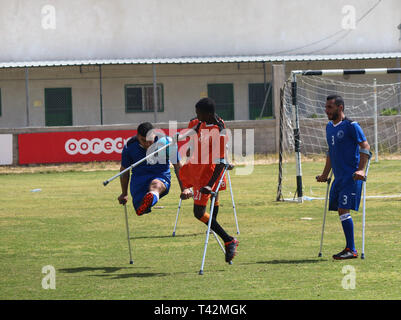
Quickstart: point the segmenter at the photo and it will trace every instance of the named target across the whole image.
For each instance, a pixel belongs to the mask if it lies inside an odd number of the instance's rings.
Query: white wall
[[[306,0],[299,1],[291,0],[218,0],[115,0],[111,1],[101,0],[0,0],[0,37],[1,41],[0,62],[11,61],[107,58],[133,58],[263,54],[338,53],[388,52],[401,50],[400,31],[396,28],[401,22],[401,0],[338,0],[334,1]],[[343,13],[344,6],[352,6],[355,10],[356,29],[344,30],[344,22],[352,22],[352,11]],[[49,11],[47,5],[51,5],[54,11]]]
[[[11,134],[0,134],[0,165],[11,165],[13,162],[13,135]]]

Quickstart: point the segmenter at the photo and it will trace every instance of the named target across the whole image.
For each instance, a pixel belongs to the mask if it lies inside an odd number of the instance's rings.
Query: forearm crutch
[[[130,259],[129,263],[132,264],[133,264],[132,253],[130,239],[130,235],[128,221],[128,216],[126,204],[124,204],[125,217],[126,227],[127,236],[129,252]]]
[[[322,257],[322,252],[323,240],[325,224],[326,216],[327,212],[327,208],[328,198],[330,186],[331,181],[333,172],[331,171],[329,178],[327,180],[327,184],[325,201],[324,210],[323,220],[322,227],[321,235],[320,246],[318,257]]]
[[[172,236],[174,237],[175,235],[176,228],[179,214],[182,202],[182,200],[180,197],[178,208],[176,217],[175,224]],[[223,245],[221,243],[214,231],[212,229],[212,232],[221,249],[222,249],[223,254],[225,255],[225,249]],[[229,264],[232,264],[232,262],[231,260]]]
[[[235,222],[236,224],[237,234],[240,234],[239,227],[238,223],[236,210],[234,198],[231,181],[229,172],[227,170],[227,175],[229,183],[230,192],[231,196]],[[176,233],[176,231],[178,220],[179,213],[181,208],[182,200],[181,198],[180,198],[177,211],[175,223],[172,236],[174,237]]]
[[[175,234],[177,225],[178,219],[179,214],[182,202],[182,199],[180,198],[177,211],[175,223],[172,235],[174,238]]]
[[[371,157],[372,157],[372,154],[369,150],[369,156],[366,168],[365,175],[365,176],[362,183],[363,183],[363,207],[362,226],[362,246],[361,259],[365,259],[365,226],[366,206],[366,183],[369,169]]]
[[[235,221],[236,225],[237,232],[238,236],[240,233],[238,223],[237,217],[235,204],[233,192],[232,187],[230,176],[229,172],[227,170],[227,175],[229,183],[230,192],[232,201],[233,208]]]
[[[140,160],[128,167],[121,171],[117,174],[110,178],[104,181],[103,182],[104,187],[105,186],[110,182],[117,178],[126,172],[140,164],[146,160],[150,158],[159,152],[165,149],[171,145],[177,143],[177,141],[184,139],[189,136],[193,134],[190,130],[189,132],[182,134],[181,135],[178,131],[174,136],[175,137],[167,137],[169,143],[152,152]]]
[[[205,242],[203,256],[202,261],[201,268],[199,272],[199,275],[203,275],[203,271],[205,260],[208,242],[211,228],[211,224],[213,217],[213,215],[215,200],[219,190],[225,174],[229,165],[225,164],[224,169],[218,184],[216,190],[211,192],[212,197],[211,204],[210,214],[209,218],[208,225]]]
[[[151,153],[135,163],[121,171],[117,174],[110,178],[104,181],[103,182],[104,187],[105,186],[110,182],[124,174],[124,173],[137,166],[143,162],[150,158],[159,152],[165,149],[171,145],[175,143],[174,139],[167,144]]]

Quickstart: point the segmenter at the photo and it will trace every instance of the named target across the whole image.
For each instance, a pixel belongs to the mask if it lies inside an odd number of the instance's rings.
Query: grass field
[[[172,236],[178,202],[178,186],[174,176],[170,194],[161,200],[151,214],[140,217],[134,215],[130,204],[130,224],[134,263],[130,265],[125,229],[124,210],[115,200],[121,191],[118,180],[103,188],[102,181],[115,174],[118,170],[106,170],[100,165],[84,172],[73,170],[61,172],[44,168],[31,173],[8,173],[4,169],[0,175],[0,299],[142,299],[146,300],[213,299],[250,299],[254,300],[283,299],[401,299],[401,218],[401,198],[383,200],[371,199],[367,200],[366,260],[332,261],[331,255],[343,249],[345,242],[340,222],[336,213],[328,213],[322,259],[318,257],[324,200],[307,201],[302,204],[275,202],[277,183],[277,164],[256,165],[251,176],[239,176],[231,173],[240,230],[238,253],[231,266],[224,262],[224,257],[215,240],[210,238],[203,277],[198,275],[202,258],[206,227],[192,216],[192,200],[183,202],[176,237]],[[235,226],[229,191],[223,191],[221,197],[220,222],[231,234],[235,235]],[[42,267],[52,265],[56,272],[56,289],[42,289]],[[355,289],[344,289],[342,285],[345,274],[341,270],[349,265],[355,272]],[[310,162],[303,165],[304,177],[313,177],[321,170],[322,164]],[[358,251],[361,244],[361,213],[352,213],[355,224],[355,237]],[[42,189],[37,192],[30,192],[34,189]]]

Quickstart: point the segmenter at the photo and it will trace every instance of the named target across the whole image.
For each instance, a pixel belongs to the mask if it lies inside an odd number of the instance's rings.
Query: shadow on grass
[[[174,236],[174,237],[171,235],[162,235],[140,236],[136,237],[134,236],[130,236],[130,239],[134,240],[135,239],[154,239],[171,238],[189,237],[199,236],[198,235],[203,234],[205,233],[194,233],[190,234],[179,234]]]
[[[90,276],[99,277],[105,277],[110,280],[118,279],[135,278],[141,278],[158,277],[162,277],[170,275],[166,273],[131,273],[129,274],[109,275],[104,275],[106,274],[100,275],[92,275]]]
[[[122,269],[127,269],[127,267],[78,267],[76,268],[67,268],[57,270],[66,273],[76,273],[90,271],[102,271],[105,273],[112,273],[118,271]]]
[[[258,264],[302,264],[313,263],[317,263],[325,261],[328,261],[325,259],[302,259],[298,260],[277,260],[265,261],[261,261],[255,262]]]
[[[155,272],[143,273],[116,274],[112,274],[118,271],[125,269],[131,269],[136,267],[79,267],[75,268],[69,268],[59,269],[60,272],[67,273],[76,273],[92,271],[93,272],[99,271],[103,271],[103,274],[98,274],[90,275],[88,276],[95,277],[101,277],[112,280],[115,279],[138,278],[158,277],[162,277],[171,275],[171,273],[159,273]],[[181,274],[185,274],[185,272],[181,272]],[[173,274],[179,274],[179,272]]]

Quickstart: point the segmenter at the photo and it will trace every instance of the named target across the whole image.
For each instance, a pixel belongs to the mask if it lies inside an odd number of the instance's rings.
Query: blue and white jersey
[[[152,179],[159,178],[166,180],[169,184],[171,182],[170,163],[168,159],[167,159],[161,163],[155,163],[152,158],[147,161],[145,161],[135,167],[131,170],[132,174],[130,186],[131,193],[135,193],[142,188],[145,183]],[[135,135],[127,142],[122,151],[121,167],[127,168],[147,156],[147,150],[141,146]],[[158,146],[168,144],[167,139],[162,138],[157,142]]]
[[[345,118],[335,126],[331,120],[326,127],[326,137],[329,148],[329,155],[333,172],[336,179],[347,179],[351,178],[353,173],[357,170],[360,158],[359,147],[359,143],[367,140],[360,126],[357,122]]]

